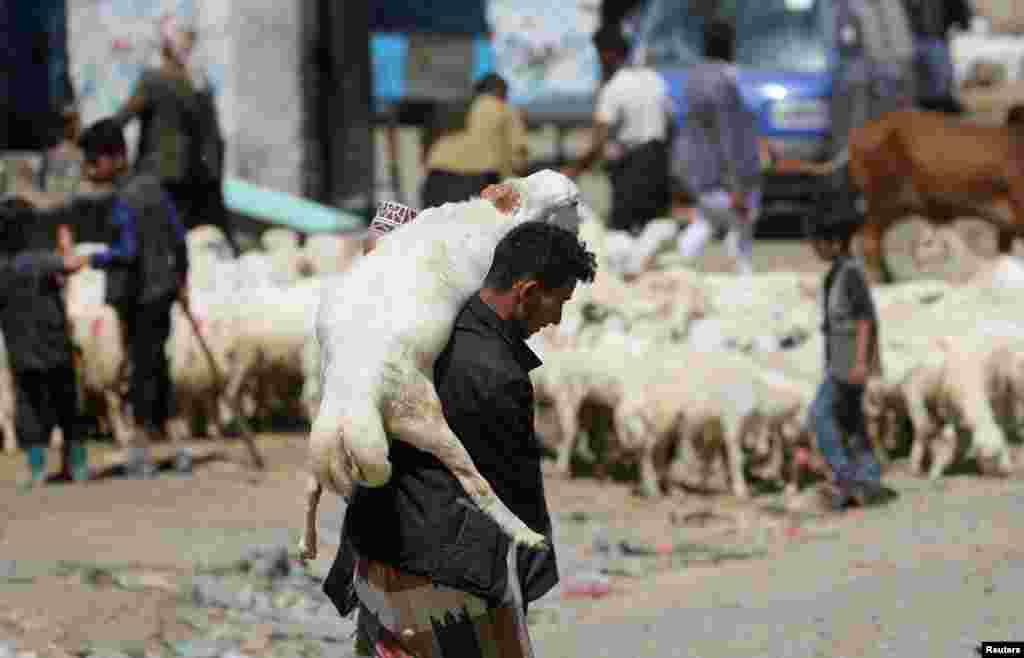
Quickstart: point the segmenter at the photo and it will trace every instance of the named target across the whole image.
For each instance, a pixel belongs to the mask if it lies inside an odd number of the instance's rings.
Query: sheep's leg
[[[913,427],[913,432],[910,462],[912,472],[919,475],[923,475],[923,460],[929,439],[936,431],[931,415],[926,405],[924,393],[914,381],[906,387],[905,396],[908,413]]]
[[[300,559],[304,562],[315,559],[318,552],[317,515],[318,506],[322,493],[322,486],[314,475],[308,475],[305,493],[305,524],[303,536],[299,543]]]
[[[769,461],[763,467],[761,471],[766,480],[782,484],[783,478],[784,450],[783,442],[782,428],[777,428],[771,431],[775,432],[774,440],[770,435],[768,438],[769,444],[768,448],[769,454]]]
[[[578,433],[576,443],[575,454],[586,462],[591,463],[597,462],[598,458],[592,446],[592,433],[589,429],[584,429]]]
[[[543,546],[547,540],[543,535],[532,530],[508,508],[496,495],[491,486],[479,472],[465,448],[445,421],[440,401],[430,379],[417,371],[412,379],[399,394],[400,403],[393,406],[388,429],[390,435],[432,455],[447,466],[476,505],[496,522],[516,543],[536,548]]]
[[[639,491],[641,495],[646,498],[657,498],[661,496],[661,488],[659,484],[659,479],[654,462],[656,447],[656,437],[649,436],[648,444],[644,446],[639,456],[640,476],[640,484]]]
[[[932,450],[932,461],[929,473],[929,479],[935,480],[941,477],[945,471],[952,463],[955,457],[958,439],[956,428],[951,424],[947,424],[934,438],[931,444]]]
[[[580,402],[577,395],[570,396],[556,396],[555,403],[562,439],[557,451],[556,472],[561,476],[567,478],[571,476],[571,459],[577,440],[579,429],[578,419],[580,408]]]
[[[133,434],[130,427],[128,427],[129,423],[122,413],[121,406],[122,400],[120,395],[113,391],[108,390],[104,394],[104,398],[106,406],[106,417],[112,434],[116,443],[122,447],[127,447],[133,440]]]
[[[744,472],[744,456],[742,448],[742,436],[744,428],[744,422],[739,419],[723,419],[723,438],[729,463],[728,468],[732,490],[735,496],[742,500],[749,499],[750,495]]]
[[[883,444],[889,452],[895,451],[899,447],[898,443],[900,424],[902,417],[895,409],[888,409],[884,415],[884,421]]]

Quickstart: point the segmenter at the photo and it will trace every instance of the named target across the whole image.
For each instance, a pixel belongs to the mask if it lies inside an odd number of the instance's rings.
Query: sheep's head
[[[509,180],[495,187],[510,187],[519,199],[514,211],[521,221],[544,221],[556,224],[577,233],[580,225],[585,221],[594,219],[593,212],[581,201],[578,187],[571,179],[553,170],[545,169],[523,178]],[[505,190],[497,196],[507,198],[502,203],[507,206],[511,204],[512,194]]]

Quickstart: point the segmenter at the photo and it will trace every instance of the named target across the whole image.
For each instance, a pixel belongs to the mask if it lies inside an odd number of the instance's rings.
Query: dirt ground
[[[674,565],[666,555],[648,560],[634,573],[613,572],[610,594],[598,600],[564,603],[554,596],[553,619],[542,620],[534,630],[543,656],[599,655],[597,646],[640,632],[650,648],[603,655],[680,655],[674,635],[695,610],[711,616],[734,614],[741,607],[798,596],[823,597],[854,581],[882,590],[902,568],[918,574],[961,572],[968,576],[1024,567],[1024,528],[1018,523],[1019,501],[1024,499],[1024,480],[987,480],[974,475],[958,475],[934,485],[906,475],[899,465],[887,474],[887,483],[901,494],[884,508],[850,512],[842,516],[773,515],[766,511],[769,494],[744,505],[725,496],[689,495],[648,502],[632,495],[629,483],[547,477],[547,492],[560,532],[560,561],[565,581],[578,564],[591,558],[595,524],[612,539],[625,538],[634,546],[680,545],[684,542],[742,546],[759,551],[761,555],[729,561]],[[189,639],[192,631],[176,614],[175,578],[189,574],[198,565],[228,564],[253,545],[284,541],[294,547],[301,525],[304,436],[262,436],[258,442],[271,467],[259,476],[245,470],[242,446],[197,444],[199,454],[219,457],[198,462],[194,476],[180,477],[165,471],[156,481],[138,481],[108,477],[82,485],[55,485],[22,494],[14,486],[21,459],[0,457],[0,496],[4,509],[0,532],[0,554],[4,563],[16,562],[18,578],[0,579],[0,638],[43,656],[67,656],[83,644],[152,647],[154,642]],[[126,590],[101,581],[88,584],[61,574],[53,565],[78,563],[139,568],[150,574],[144,587]],[[321,554],[312,569],[322,574],[330,566],[342,508],[337,499],[327,498],[321,508]],[[835,641],[851,646],[848,653],[823,655],[884,655],[853,648],[864,641],[860,621],[838,614],[831,619]],[[955,527],[966,522],[968,511],[984,523],[967,540]],[[94,447],[91,459],[101,467],[115,456],[109,448]],[[1024,619],[1015,608],[1002,610],[1024,629]],[[922,520],[930,514],[936,520],[927,533]],[[937,611],[954,602],[931,600]],[[997,634],[973,636],[978,641],[1002,637]],[[998,505],[1010,495],[1018,505]],[[663,632],[650,628],[674,620]],[[707,655],[737,655],[725,650]]]
[[[692,494],[653,501],[633,497],[629,483],[547,477],[547,493],[556,522],[563,582],[596,563],[592,547],[596,531],[638,547],[674,546],[676,554],[620,558],[607,596],[590,600],[565,600],[556,592],[539,606],[533,630],[539,656],[808,656],[901,655],[968,656],[973,642],[1024,638],[1017,582],[1024,572],[1024,527],[1019,522],[1024,480],[955,475],[935,484],[908,476],[899,463],[885,477],[899,497],[883,507],[826,516],[782,513],[769,507],[778,498],[767,492],[748,504],[722,497]],[[245,452],[240,443],[195,443],[198,457],[194,475],[182,478],[166,471],[156,480],[138,481],[110,476],[116,453],[106,444],[91,445],[90,461],[103,477],[83,485],[57,484],[25,493],[15,487],[24,470],[22,455],[0,456],[0,641],[40,656],[70,656],[85,644],[140,647],[137,656],[162,642],[190,639],[192,631],[178,613],[178,581],[198,569],[233,563],[250,546],[277,543],[295,547],[302,524],[304,435],[262,435],[258,441],[269,467],[258,476],[244,468]],[[755,249],[759,268],[821,270],[805,245],[766,242]],[[320,506],[321,554],[310,570],[324,575],[333,556],[342,510],[339,500],[328,495]],[[90,565],[133,569],[146,576],[135,588],[118,587],[99,576],[83,581],[79,574]],[[717,546],[710,553],[749,548],[750,554],[690,560],[677,554],[681,545]],[[724,270],[728,262],[715,245],[705,259],[706,269]],[[263,656],[255,640],[245,655]],[[158,454],[168,458],[172,451],[160,445]],[[268,635],[253,627],[254,639]]]

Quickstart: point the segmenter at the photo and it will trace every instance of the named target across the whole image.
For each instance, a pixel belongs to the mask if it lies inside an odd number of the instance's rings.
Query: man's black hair
[[[474,90],[475,94],[482,94],[486,93],[495,94],[500,90],[509,88],[507,82],[501,75],[492,72],[485,75],[478,80],[474,85]]]
[[[544,289],[553,290],[579,281],[592,282],[596,273],[596,259],[594,254],[586,249],[586,245],[572,232],[554,224],[540,221],[528,221],[512,229],[496,246],[491,267],[484,281],[484,286],[500,292],[510,290],[516,282],[531,279],[537,280]]]
[[[115,121],[109,118],[100,120],[88,127],[83,133],[79,141],[79,146],[82,150],[87,161],[95,163],[99,157],[121,155],[127,153],[127,145],[121,126]]]
[[[704,56],[709,59],[719,59],[729,62],[733,61],[735,54],[735,30],[730,22],[719,19],[712,19],[705,23],[703,31],[704,49]]]
[[[616,26],[606,26],[595,33],[592,40],[594,46],[599,53],[612,53],[625,56],[629,53],[631,46],[629,39]]]

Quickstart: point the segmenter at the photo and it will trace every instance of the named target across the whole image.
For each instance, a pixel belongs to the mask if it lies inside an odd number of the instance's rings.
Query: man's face
[[[109,182],[120,176],[127,168],[127,158],[125,153],[113,155],[101,155],[97,157],[95,161],[87,163],[86,171],[87,177],[96,182]]]
[[[546,289],[537,280],[529,279],[515,284],[514,288],[517,293],[517,304],[513,318],[522,325],[528,336],[532,335],[549,325],[557,325],[561,320],[564,304],[571,298],[575,288],[575,282],[553,289]]]

